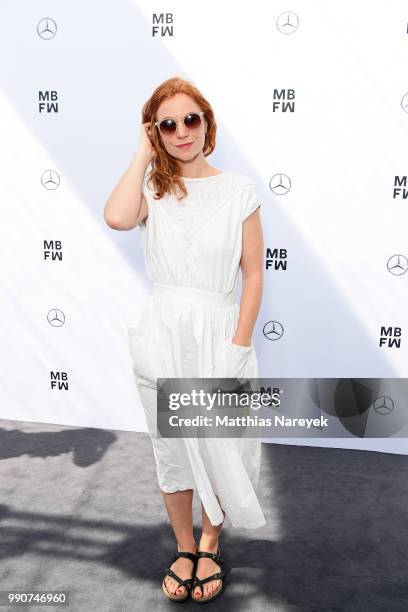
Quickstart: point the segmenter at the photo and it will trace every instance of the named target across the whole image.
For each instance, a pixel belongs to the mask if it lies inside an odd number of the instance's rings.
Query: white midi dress
[[[188,195],[180,201],[173,195],[167,194],[159,200],[154,200],[145,175],[143,187],[149,210],[147,218],[139,226],[147,273],[154,286],[140,317],[126,322],[133,374],[144,411],[156,461],[158,482],[161,490],[168,493],[189,489],[196,489],[212,525],[223,523],[222,507],[233,526],[251,529],[260,527],[266,523],[256,492],[259,478],[261,454],[260,438],[157,438],[157,378],[258,378],[258,364],[254,346],[241,346],[232,342],[239,316],[239,306],[234,295],[242,248],[242,222],[261,205],[254,185],[250,178],[240,173],[226,172],[205,178],[183,178]]]

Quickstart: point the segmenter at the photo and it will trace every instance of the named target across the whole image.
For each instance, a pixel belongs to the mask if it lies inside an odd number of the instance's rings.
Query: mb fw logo
[[[381,326],[379,345],[380,347],[384,346],[387,348],[400,348],[401,345],[402,331],[401,327],[396,327],[388,326],[390,327]]]

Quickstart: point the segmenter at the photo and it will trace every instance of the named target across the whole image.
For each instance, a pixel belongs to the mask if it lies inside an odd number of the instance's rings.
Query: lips
[[[187,143],[180,145],[175,145],[179,148],[183,148],[181,149],[187,148],[193,144],[191,143]]]

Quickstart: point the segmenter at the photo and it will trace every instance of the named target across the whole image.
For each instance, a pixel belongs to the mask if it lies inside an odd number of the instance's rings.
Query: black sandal
[[[189,597],[192,586],[193,577],[185,579],[181,579],[170,567],[179,557],[183,557],[188,558],[193,561],[193,576],[195,572],[196,566],[198,559],[197,554],[182,551],[177,553],[172,560],[169,566],[165,568],[165,574],[163,578],[162,585],[162,590],[165,596],[169,599],[176,602],[181,602],[186,601]],[[167,574],[168,575],[175,580],[181,585],[179,586],[185,586],[185,592],[178,596],[174,594],[168,592],[164,580]]]
[[[197,562],[200,557],[209,557],[220,566],[220,571],[213,574],[205,578],[201,579],[195,574],[194,577],[191,592],[191,599],[198,603],[205,603],[216,598],[222,592],[224,584],[222,580],[218,588],[209,595],[205,597],[203,594],[203,584],[212,580],[220,579],[227,573],[223,570],[224,564],[221,555],[219,546],[216,554],[205,551],[198,551],[197,556]],[[194,596],[194,591],[197,586],[201,588],[201,597],[198,598]]]

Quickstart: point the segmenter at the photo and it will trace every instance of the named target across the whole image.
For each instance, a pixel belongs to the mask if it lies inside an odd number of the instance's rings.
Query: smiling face
[[[190,113],[202,111],[194,99],[186,94],[178,93],[171,98],[163,101],[157,111],[157,121],[162,121],[165,119],[176,119],[177,125],[175,132],[171,134],[166,134],[159,131],[160,137],[165,148],[168,153],[182,162],[185,162],[194,158],[203,151],[205,140],[206,122],[204,117],[201,118],[201,125],[197,128],[192,129],[186,126],[183,121],[184,117]],[[179,145],[189,145],[184,147]]]

